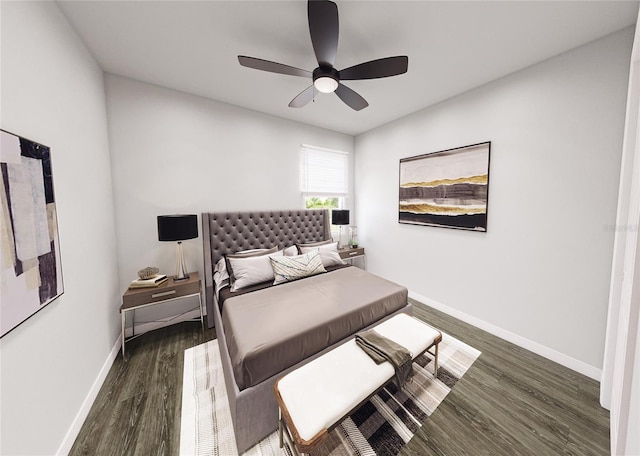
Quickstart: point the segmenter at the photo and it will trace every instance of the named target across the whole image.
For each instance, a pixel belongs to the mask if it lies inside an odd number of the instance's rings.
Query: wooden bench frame
[[[395,375],[393,375],[388,379],[367,397],[350,410],[345,413],[327,429],[322,430],[308,440],[304,440],[300,435],[289,413],[278,388],[280,380],[275,383],[274,388],[279,410],[278,424],[279,442],[279,447],[282,448],[284,443],[283,437],[287,438],[292,450],[304,455],[309,454],[313,451],[327,438],[329,433],[339,425],[342,421],[353,413],[384,388],[394,379]],[[432,355],[434,359],[434,378],[437,379],[438,369],[438,347],[443,335],[439,332],[432,344],[413,358],[413,360],[426,353]],[[433,347],[433,352],[429,351]]]

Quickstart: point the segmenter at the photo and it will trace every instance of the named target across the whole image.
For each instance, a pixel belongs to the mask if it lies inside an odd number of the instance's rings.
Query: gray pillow
[[[233,254],[229,254],[225,255],[226,270],[229,276],[232,291],[236,291],[237,287],[234,286],[236,278],[234,274],[233,267],[229,259],[237,259],[253,257],[269,255],[274,253],[278,251],[278,247],[276,246],[268,249],[266,248],[253,249],[237,252]]]
[[[313,247],[307,244],[301,245],[297,245],[302,254],[307,253],[311,251],[318,251],[323,265],[325,268],[330,266],[337,265],[343,265],[347,263],[339,256],[338,249],[337,250],[338,242],[332,242],[323,244]]]
[[[282,251],[277,251],[273,253],[254,256],[238,257],[228,256],[226,260],[230,263],[233,274],[233,278],[231,287],[231,291],[236,291],[251,285],[273,280],[274,278],[274,273],[269,260],[274,257],[283,257]]]

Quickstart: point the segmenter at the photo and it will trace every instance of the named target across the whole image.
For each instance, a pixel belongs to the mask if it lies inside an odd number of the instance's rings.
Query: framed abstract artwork
[[[57,218],[49,147],[15,135],[0,129],[0,176],[1,180],[0,245],[1,276],[0,301],[0,322],[1,336],[5,335],[54,300],[63,293],[63,286]]]
[[[400,159],[399,182],[399,222],[403,223],[479,231],[486,232],[489,182],[490,141],[472,145]]]

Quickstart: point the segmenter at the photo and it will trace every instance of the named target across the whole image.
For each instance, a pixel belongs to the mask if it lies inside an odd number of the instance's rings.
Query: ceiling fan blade
[[[339,32],[338,10],[336,4],[327,0],[308,0],[308,18],[310,34],[313,47],[319,66],[333,67],[337,51]]]
[[[238,60],[241,65],[250,68],[275,73],[305,77],[312,77],[312,72],[283,64],[257,58],[244,56],[238,56]]]
[[[340,71],[339,74],[341,80],[356,80],[382,78],[402,74],[407,72],[408,64],[408,56],[394,56],[370,61],[353,66]]]
[[[299,108],[303,107],[307,104],[312,100],[317,92],[314,85],[311,85],[299,94],[289,103],[288,107]]]
[[[368,103],[365,99],[356,92],[341,83],[339,83],[338,87],[335,92],[340,99],[346,104],[354,110],[359,111],[367,107]]]

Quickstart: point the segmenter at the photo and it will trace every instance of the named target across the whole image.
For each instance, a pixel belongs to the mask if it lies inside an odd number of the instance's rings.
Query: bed
[[[412,314],[412,306],[407,301],[406,288],[351,266],[329,266],[324,273],[274,286],[269,282],[230,292],[229,288],[217,289],[213,279],[216,267],[225,256],[252,249],[287,248],[331,239],[328,210],[291,210],[287,211],[226,212],[202,213],[202,226],[205,267],[205,294],[208,326],[216,329],[237,447],[240,454],[277,429],[278,423],[278,410],[273,388],[277,379],[347,341],[355,332],[369,328],[399,313]]]

